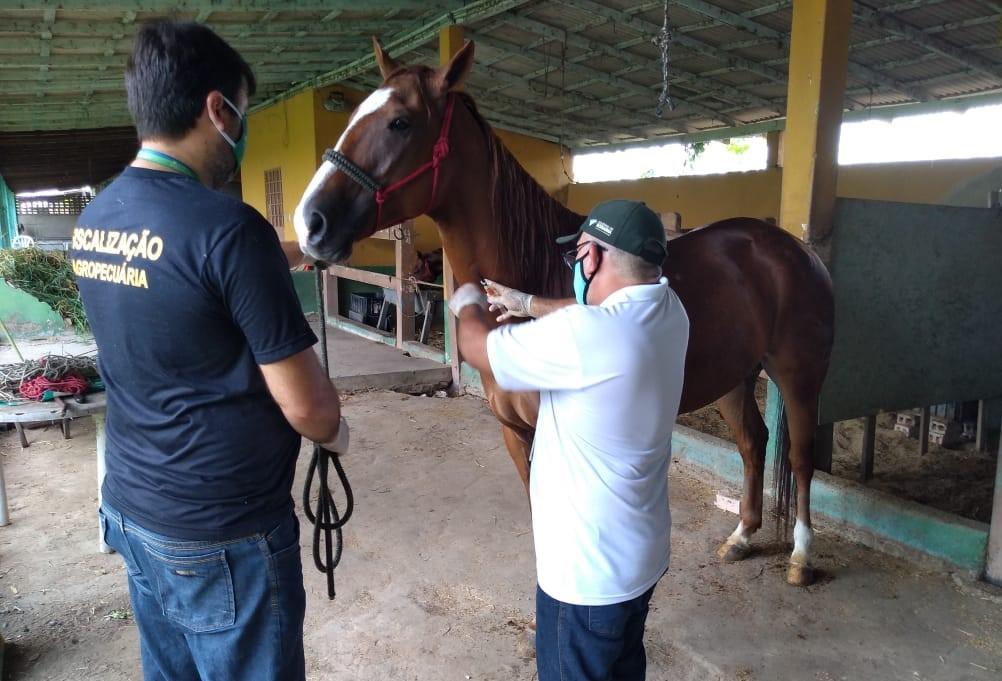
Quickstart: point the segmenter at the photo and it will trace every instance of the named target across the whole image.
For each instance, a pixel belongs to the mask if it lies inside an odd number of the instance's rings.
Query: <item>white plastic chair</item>
[[[21,249],[32,248],[35,244],[33,237],[26,235],[16,235],[12,241],[12,249]]]

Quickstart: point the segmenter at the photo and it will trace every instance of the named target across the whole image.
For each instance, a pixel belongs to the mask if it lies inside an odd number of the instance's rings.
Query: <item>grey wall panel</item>
[[[831,367],[821,397],[820,423],[828,423],[888,410],[1002,395],[1002,213],[997,210],[840,199],[836,208],[832,272],[835,289],[836,335]]]

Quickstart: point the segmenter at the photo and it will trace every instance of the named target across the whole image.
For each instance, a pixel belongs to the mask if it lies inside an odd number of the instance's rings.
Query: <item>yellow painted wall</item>
[[[858,165],[841,167],[838,184],[838,195],[842,197],[906,202],[911,203],[942,203],[951,191],[966,181],[1002,167],[1002,158],[990,159],[946,160],[913,162],[878,165]]]
[[[246,154],[241,169],[242,199],[267,217],[264,174],[267,169],[281,168],[283,187],[284,239],[294,240],[293,212],[317,167],[314,103],[314,92],[307,91],[261,111],[248,115],[248,142]]]
[[[570,187],[568,204],[571,209],[585,214],[596,204],[604,200],[621,199],[643,200],[654,212],[677,212],[681,214],[683,227],[689,228],[728,217],[743,216],[762,218],[769,217],[778,218],[781,180],[781,170],[773,169],[768,171],[671,178],[654,178],[630,181],[575,184]]]
[[[783,169],[771,169],[766,171],[674,178],[656,178],[628,181],[570,185],[568,206],[583,214],[600,201],[616,198],[643,200],[657,212],[680,212],[685,227],[693,227],[733,216],[778,217]],[[972,178],[1002,167],[1002,158],[840,166],[837,193],[839,197],[934,204],[943,202],[950,192]]]

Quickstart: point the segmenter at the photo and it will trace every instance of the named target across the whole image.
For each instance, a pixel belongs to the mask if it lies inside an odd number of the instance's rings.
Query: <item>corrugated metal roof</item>
[[[121,77],[136,25],[163,14],[205,22],[243,53],[260,78],[255,105],[319,77],[367,88],[378,82],[376,72],[364,61],[370,56],[369,35],[376,34],[406,61],[436,60],[436,28],[453,20],[466,24],[466,35],[478,42],[478,61],[468,85],[486,116],[497,124],[578,147],[757,123],[785,116],[786,78],[792,0],[669,0],[673,32],[671,82],[679,107],[659,121],[653,112],[661,84],[659,52],[650,42],[661,26],[663,7],[661,0],[458,0],[443,3],[414,0],[369,0],[352,3],[329,0],[109,0],[92,4],[85,0],[62,0],[58,3],[39,2],[36,9],[0,9],[0,131],[88,128],[128,124]],[[853,109],[992,93],[1002,90],[1002,0],[855,0],[846,106]]]

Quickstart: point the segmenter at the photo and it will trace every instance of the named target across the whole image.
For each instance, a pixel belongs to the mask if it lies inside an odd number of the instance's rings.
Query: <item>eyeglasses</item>
[[[590,245],[594,245],[601,251],[606,251],[607,249],[594,241],[585,241],[577,244],[574,248],[570,249],[562,254],[562,258],[567,267],[573,270],[576,262],[578,259],[578,255],[582,246]]]

